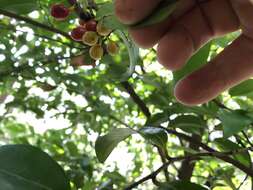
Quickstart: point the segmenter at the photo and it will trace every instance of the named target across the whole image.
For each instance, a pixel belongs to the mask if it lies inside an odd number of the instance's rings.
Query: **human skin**
[[[144,28],[134,29],[128,29],[133,39],[140,47],[149,48],[158,43],[157,54],[158,61],[167,68],[171,70],[175,70],[180,69],[195,52],[205,44],[212,39],[242,29],[241,35],[221,53],[207,64],[198,70],[178,82],[175,88],[174,93],[178,101],[186,105],[195,105],[204,103],[209,101],[217,96],[222,92],[253,76],[253,0],[179,0],[179,4],[175,12],[164,22]],[[134,24],[148,16],[162,0],[116,0],[115,3],[116,14],[121,21],[126,24]]]

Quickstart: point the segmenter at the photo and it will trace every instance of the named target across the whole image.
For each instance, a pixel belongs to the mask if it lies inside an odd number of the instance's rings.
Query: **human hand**
[[[147,48],[151,47],[158,43],[157,56],[159,62],[169,69],[174,70],[181,68],[196,51],[211,39],[217,37],[224,35],[237,30],[242,29],[242,34],[230,45],[221,53],[209,63],[180,81],[178,83],[175,88],[175,96],[181,102],[187,105],[194,105],[204,103],[214,98],[222,92],[249,78],[253,75],[253,0],[179,0],[179,4],[172,16],[162,23],[144,28],[133,29],[129,29],[130,34],[136,43],[142,47]],[[148,16],[162,0],[116,0],[115,3],[117,17],[125,24],[132,24],[137,22]]]

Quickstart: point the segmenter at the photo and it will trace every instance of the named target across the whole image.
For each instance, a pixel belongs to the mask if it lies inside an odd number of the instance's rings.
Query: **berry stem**
[[[95,16],[92,16],[92,14],[88,12],[85,12],[80,5],[76,0],[68,0],[69,4],[75,7],[74,9],[79,18],[85,21],[87,21],[93,18]]]

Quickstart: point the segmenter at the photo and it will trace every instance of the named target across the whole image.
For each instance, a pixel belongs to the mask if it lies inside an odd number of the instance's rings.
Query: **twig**
[[[71,36],[69,34],[62,31],[53,27],[49,26],[33,20],[27,17],[26,17],[19,15],[16,14],[2,9],[0,9],[0,14],[1,14],[8,17],[13,18],[17,20],[27,22],[25,23],[30,24],[34,26],[39,27],[48,31],[50,31],[54,33],[58,34],[67,38],[71,40],[72,40]]]
[[[30,67],[28,64],[23,64],[23,65],[16,67],[11,70],[3,71],[5,72],[0,72],[0,79],[7,76],[11,75],[13,73],[18,73]],[[42,61],[39,62],[42,63],[43,66],[50,63],[50,62],[55,61],[63,60],[68,59],[70,59],[75,56],[72,56],[68,57],[51,57],[50,59],[46,59]]]
[[[248,175],[246,175],[244,179],[237,188],[237,190],[241,190],[240,189],[246,181],[248,179]]]
[[[177,131],[165,128],[166,127],[159,127],[165,130],[168,134],[172,134],[189,142],[195,143],[197,145],[203,149],[211,153],[213,152],[217,152],[214,149],[203,143],[185,134],[177,132]],[[216,157],[226,162],[231,164],[241,170],[247,174],[251,177],[253,177],[253,170],[250,168],[246,166],[240,162],[226,155],[216,155]],[[250,150],[252,150],[253,149],[251,146]],[[245,149],[244,151],[246,151]]]
[[[133,183],[124,189],[125,190],[130,190],[149,180],[155,180],[157,176],[163,169],[168,167],[169,166],[171,162],[168,162],[164,164],[159,168],[155,171],[143,178],[138,181]]]
[[[185,160],[197,160],[201,158],[202,157],[218,157],[222,156],[223,157],[227,156],[232,155],[236,152],[232,151],[224,152],[219,152],[216,151],[212,152],[205,152],[189,155],[185,156],[181,156],[172,158],[169,158],[171,159],[156,170],[150,174],[143,178],[133,183],[124,189],[125,190],[130,190],[149,180],[154,179],[157,177],[157,176],[163,169],[168,167],[171,163],[180,161]],[[243,152],[247,150],[253,150],[253,147],[248,147],[250,148],[245,148],[237,150],[236,153],[241,152]]]
[[[32,35],[36,37],[43,38],[43,39],[51,41],[62,44],[63,45],[67,46],[71,48],[80,49],[84,49],[84,47],[79,47],[73,46],[69,43],[67,43],[57,39],[54,39],[50,37],[43,35],[42,35],[35,33],[25,31],[16,29],[13,25],[7,25],[9,26],[3,25],[0,24],[0,27],[5,30],[12,30],[18,32],[23,32],[21,33]],[[3,28],[1,27],[2,25],[3,27]]]
[[[121,84],[128,93],[133,100],[138,106],[145,116],[148,118],[152,115],[151,114],[148,108],[143,100],[140,99],[140,98],[135,91],[129,82],[125,81],[126,82],[121,82]]]
[[[220,108],[225,109],[230,111],[233,110],[229,108],[220,102],[216,99],[214,99],[213,102]]]
[[[243,131],[242,132],[242,133],[244,137],[251,147],[252,145],[253,147],[253,144],[250,140],[246,133]]]

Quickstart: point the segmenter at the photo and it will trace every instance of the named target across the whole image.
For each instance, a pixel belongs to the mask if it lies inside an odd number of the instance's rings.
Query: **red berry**
[[[94,66],[92,67],[96,66],[95,61],[90,59],[91,58],[86,57],[89,55],[79,55],[81,56],[77,56],[73,58],[72,58],[70,63],[72,67],[73,66],[75,68],[77,68],[83,66]]]
[[[68,8],[63,4],[54,4],[53,6],[52,4],[51,10],[51,14],[55,19],[59,20],[63,20],[67,18],[70,12]]]
[[[97,22],[94,20],[88,20],[90,21],[86,22],[86,28],[88,31],[92,31],[96,32],[97,28],[96,30],[97,26]]]
[[[84,27],[80,26],[75,28],[71,31],[71,36],[73,40],[78,41],[82,41],[82,38],[83,36],[86,32],[87,31]]]

